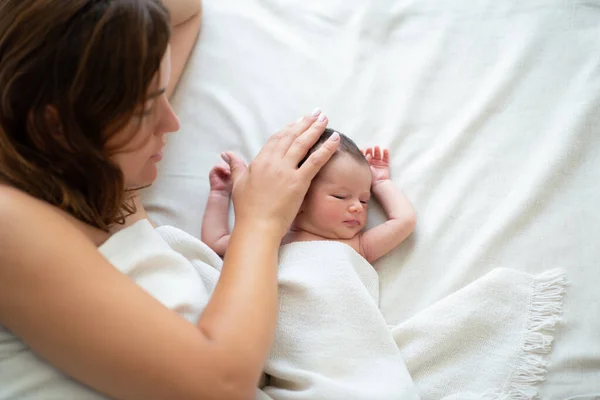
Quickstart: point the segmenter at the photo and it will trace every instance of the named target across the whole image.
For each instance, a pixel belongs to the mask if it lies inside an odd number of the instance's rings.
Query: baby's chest
[[[356,235],[356,236],[350,239],[346,239],[338,240],[338,241],[347,245],[353,248],[356,252],[362,256],[362,251],[360,245],[360,235]]]

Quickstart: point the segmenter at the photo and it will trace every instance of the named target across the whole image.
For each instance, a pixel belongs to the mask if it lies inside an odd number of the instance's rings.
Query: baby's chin
[[[348,240],[353,238],[362,230],[358,228],[354,229],[350,229],[343,227],[341,229],[337,229],[323,230],[319,232],[310,232],[314,235],[316,235],[328,240]]]

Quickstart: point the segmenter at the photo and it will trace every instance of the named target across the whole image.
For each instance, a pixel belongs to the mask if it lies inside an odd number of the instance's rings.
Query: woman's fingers
[[[284,157],[291,162],[292,165],[298,165],[300,161],[304,158],[309,150],[318,140],[323,133],[327,126],[328,120],[325,114],[321,113],[311,125],[291,142],[289,143],[287,152]]]
[[[299,169],[302,179],[311,180],[314,178],[319,171],[335,153],[338,147],[340,140],[339,132],[334,132],[327,141],[322,144],[302,165]]]
[[[318,108],[313,111],[312,115],[303,117],[294,123],[285,128],[283,133],[279,139],[273,154],[281,157],[285,156],[293,142],[309,128],[316,120],[321,113]]]

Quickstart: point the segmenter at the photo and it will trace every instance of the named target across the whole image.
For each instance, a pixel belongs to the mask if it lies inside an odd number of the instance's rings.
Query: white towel
[[[335,399],[372,400],[417,399],[418,395],[395,342],[378,308],[378,277],[370,264],[349,246],[336,242],[299,242],[286,245],[280,249],[279,266],[279,317],[274,344],[264,370],[271,376],[269,385],[262,390],[273,399]]]
[[[559,269],[551,270],[536,276],[510,269],[498,268],[462,289],[443,299],[391,330],[423,399],[440,399],[453,394],[450,399],[504,399],[527,400],[537,398],[537,384],[544,380],[546,369],[546,358],[551,349],[553,339],[552,332],[559,320],[566,281],[565,272]]]
[[[497,269],[431,306],[397,326],[389,327],[379,311],[379,290],[378,275],[371,265],[350,247],[341,243],[330,241],[293,243],[280,248],[279,264],[280,313],[274,345],[264,370],[272,377],[264,392],[257,392],[257,399],[369,399],[443,399],[447,400],[506,399],[534,399],[537,395],[536,385],[545,377],[545,357],[551,351],[552,333],[560,314],[565,284],[564,271],[552,270],[536,276],[509,269]],[[156,298],[192,322],[200,315],[217,281],[222,263],[219,257],[194,237],[169,226],[153,229],[145,220],[112,237],[100,249],[118,269],[129,276]]]
[[[414,399],[420,396],[424,399],[533,399],[537,395],[536,384],[543,380],[545,372],[545,357],[551,349],[552,338],[550,334],[559,319],[566,276],[562,270],[554,270],[535,276],[510,269],[497,269],[418,314],[396,327],[388,327],[378,308],[378,277],[372,266],[349,246],[333,241],[291,243],[280,249],[279,295],[280,312],[275,341],[265,369],[272,379],[263,391],[273,399]]]

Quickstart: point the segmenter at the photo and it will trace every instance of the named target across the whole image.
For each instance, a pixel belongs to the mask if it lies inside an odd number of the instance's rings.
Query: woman
[[[169,105],[167,94],[174,86],[198,29],[198,21],[173,12],[173,19],[183,23],[174,29],[171,49],[168,11],[156,0],[0,0],[0,273],[0,398],[43,399],[55,398],[180,399],[252,399],[273,337],[277,311],[276,261],[279,242],[294,217],[311,180],[336,149],[338,140],[331,140],[298,169],[298,163],[327,126],[326,117],[307,116],[273,136],[248,167],[235,155],[228,152],[224,157],[231,167],[236,223],[217,287],[191,323],[161,303],[159,293],[141,289],[135,275],[127,276],[98,251],[145,226],[155,235],[135,194],[135,189],[153,183],[167,133],[176,131],[180,124]],[[136,256],[137,246],[122,247],[121,259]]]

